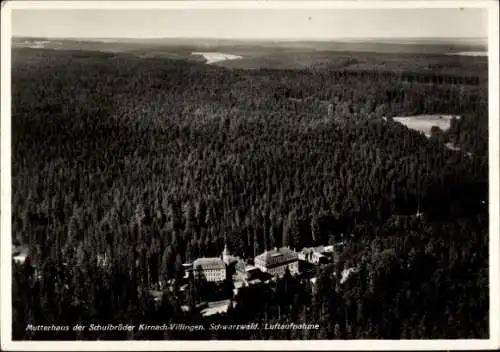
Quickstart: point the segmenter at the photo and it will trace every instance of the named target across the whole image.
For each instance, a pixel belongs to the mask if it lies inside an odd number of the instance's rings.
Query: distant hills
[[[201,47],[206,47],[252,45],[268,47],[290,47],[317,48],[321,50],[329,50],[337,48],[360,49],[371,49],[375,46],[380,46],[377,50],[382,50],[392,46],[399,46],[403,45],[410,46],[405,50],[417,50],[422,49],[422,46],[433,46],[435,51],[439,47],[455,48],[460,51],[471,49],[478,50],[487,50],[487,38],[377,38],[339,38],[327,40],[296,39],[298,40],[284,39],[229,39],[207,38],[62,38],[26,37],[13,37],[13,43],[17,44],[26,41],[45,41],[101,43],[111,43],[153,45],[177,45]]]
[[[165,58],[212,64],[229,68],[255,69],[259,68],[288,69],[311,67],[323,67],[365,69],[380,69],[399,70],[402,62],[408,62],[402,57],[421,56],[440,56],[440,59],[424,60],[416,69],[433,70],[439,66],[463,66],[454,59],[442,59],[443,55],[470,53],[479,53],[487,51],[484,38],[406,38],[402,39],[370,38],[344,38],[333,41],[319,40],[236,40],[205,38],[54,38],[13,37],[12,48],[25,48],[63,50],[94,51],[113,53],[128,53],[141,58]],[[483,57],[467,58],[473,66],[483,65],[488,61]],[[238,60],[207,60],[203,53],[219,57],[238,57]],[[466,60],[462,56],[461,61]]]

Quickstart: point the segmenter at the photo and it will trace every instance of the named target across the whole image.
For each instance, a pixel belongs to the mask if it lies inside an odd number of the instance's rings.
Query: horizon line
[[[484,36],[478,37],[430,37],[432,36],[414,37],[409,36],[405,37],[389,37],[385,36],[375,37],[344,36],[340,37],[322,38],[308,38],[270,37],[266,38],[240,37],[228,38],[195,36],[189,37],[183,37],[179,36],[173,37],[165,36],[137,37],[125,36],[121,37],[115,36],[105,36],[101,37],[91,36],[87,37],[83,36],[47,36],[25,35],[12,35],[11,38],[33,38],[56,39],[92,39],[96,40],[103,39],[116,39],[151,40],[168,39],[191,40],[224,40],[228,41],[232,40],[237,41],[313,41],[357,40],[409,40],[413,39],[428,40],[486,40],[489,38]]]

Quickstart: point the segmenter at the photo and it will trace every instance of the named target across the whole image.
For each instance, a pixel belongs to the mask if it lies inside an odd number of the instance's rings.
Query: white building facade
[[[301,250],[298,254],[298,258],[301,260],[306,261],[312,264],[318,264],[322,261],[326,261],[327,260],[324,254],[326,252],[324,247],[320,246],[320,247],[305,248]]]
[[[270,250],[263,253],[255,257],[255,266],[263,272],[269,273],[271,275],[280,277],[284,275],[288,267],[290,274],[295,275],[299,273],[298,260],[298,256],[296,252],[285,247],[282,248]]]
[[[199,258],[194,261],[192,270],[196,279],[204,279],[209,282],[221,282],[226,280],[226,266],[222,259],[218,258]]]

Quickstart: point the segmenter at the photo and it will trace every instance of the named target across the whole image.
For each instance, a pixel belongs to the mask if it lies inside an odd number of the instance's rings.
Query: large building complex
[[[282,276],[285,274],[287,267],[291,275],[298,274],[299,271],[298,266],[298,256],[296,252],[286,247],[282,247],[282,248],[270,250],[263,253],[255,257],[255,266],[263,272],[265,272],[275,276]]]
[[[194,261],[192,269],[194,274],[194,278],[200,279],[204,278],[207,282],[223,282],[226,278],[226,266],[222,259],[218,258],[199,258]]]

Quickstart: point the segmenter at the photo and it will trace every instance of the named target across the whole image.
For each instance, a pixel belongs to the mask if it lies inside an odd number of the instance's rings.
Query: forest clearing
[[[193,52],[192,55],[200,55],[204,57],[207,61],[206,62],[207,64],[211,64],[217,62],[228,60],[232,60],[244,58],[242,56],[225,53],[217,52]]]
[[[395,117],[394,116],[393,120],[402,124],[411,129],[424,133],[427,137],[431,137],[431,131],[434,126],[438,127],[441,131],[447,131],[451,126],[453,118],[459,120],[460,116],[453,115],[431,114],[424,114],[420,115]]]

